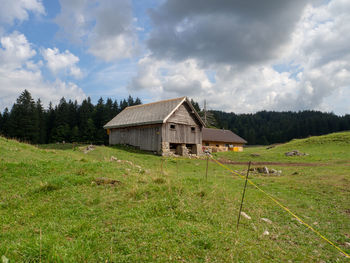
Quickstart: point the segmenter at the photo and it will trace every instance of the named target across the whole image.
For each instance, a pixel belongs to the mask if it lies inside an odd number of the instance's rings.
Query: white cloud
[[[80,69],[76,64],[79,62],[79,58],[71,53],[70,51],[66,50],[64,52],[60,53],[60,52],[57,48],[51,49],[52,48],[48,48],[44,50],[43,49],[42,54],[47,63],[48,68],[55,74],[57,75],[62,72],[68,75],[69,75],[73,76],[77,78],[82,77],[82,73]]]
[[[98,0],[91,1],[81,0],[60,0],[61,8],[61,13],[54,19],[61,28],[60,34],[67,37],[75,43],[87,46],[89,52],[95,56],[105,61],[112,61],[132,57],[137,49],[137,41],[136,28],[134,25],[134,20],[132,14],[131,0],[106,0],[102,1]]]
[[[36,51],[32,49],[31,45],[28,42],[24,35],[16,31],[11,34],[0,38],[0,43],[2,48],[0,48],[0,59],[2,66],[5,66],[10,69],[21,68],[23,63],[27,61],[35,55]]]
[[[20,21],[20,22],[28,19],[29,17],[29,12],[33,12],[35,14],[45,14],[45,10],[41,0],[16,0],[18,1],[10,0],[2,0],[1,2],[0,15],[0,23],[13,24],[16,20]]]
[[[53,82],[46,81],[40,69],[42,65],[42,61],[34,62],[34,57],[37,52],[33,48],[24,35],[17,32],[11,34],[0,38],[0,108],[1,112],[5,107],[11,107],[21,92],[25,89],[29,90],[34,98],[40,98],[46,107],[50,101],[57,103],[62,96],[68,99],[76,99],[79,101],[86,97],[83,91],[76,84],[69,82],[64,82],[58,79]]]
[[[201,102],[205,99],[209,102],[209,106],[215,109],[238,112],[253,112],[261,110],[302,110],[306,109],[327,110],[333,110],[339,114],[350,113],[350,103],[338,94],[349,94],[350,85],[350,33],[350,1],[340,0],[333,0],[318,6],[307,5],[294,29],[288,37],[289,41],[277,47],[280,51],[274,59],[263,62],[247,64],[236,61],[229,63],[202,63],[208,54],[191,53],[187,53],[187,58],[176,62],[172,61],[173,56],[147,56],[139,61],[138,73],[129,84],[129,89],[150,91],[156,98],[188,95]],[[211,81],[205,73],[209,71],[215,73],[215,81]],[[280,65],[282,69],[276,70],[274,65]]]
[[[92,41],[91,48],[90,46],[89,51],[95,56],[108,62],[118,59],[132,57],[134,51],[134,47],[133,43],[134,41],[133,36],[126,34],[121,34],[114,36],[109,36],[105,38],[102,38],[96,41]]]
[[[206,72],[213,69],[205,69],[201,68],[196,60],[192,59],[177,63],[166,61],[159,61],[151,57],[147,57],[139,61],[139,72],[132,80],[129,85],[129,89],[135,90],[140,90],[144,89],[151,93],[154,98],[165,98],[181,96],[188,96],[202,103],[205,98],[208,101],[210,108],[237,112],[239,113],[256,111],[256,109],[275,109],[280,100],[290,98],[290,95],[295,93],[297,85],[297,81],[290,78],[288,73],[278,73],[271,67],[251,67],[240,70],[231,66],[216,66],[215,82],[211,81]],[[278,109],[288,109],[283,106]]]
[[[191,96],[197,96],[202,92],[211,87],[211,84],[203,70],[198,67],[195,60],[191,59],[185,61],[181,63],[172,63],[168,61],[163,61],[157,60],[149,56],[147,56],[139,61],[139,70],[137,76],[134,77],[129,84],[128,88],[132,90],[139,90],[146,89],[151,92],[157,97],[162,96],[162,97],[181,96],[184,94]]]

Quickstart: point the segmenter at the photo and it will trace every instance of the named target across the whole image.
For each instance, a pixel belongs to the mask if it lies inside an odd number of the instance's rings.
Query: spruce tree
[[[11,111],[10,116],[9,122],[10,136],[15,138],[33,143],[38,143],[39,139],[39,119],[34,100],[32,98],[30,93],[25,89],[18,98]]]
[[[97,105],[95,106],[94,117],[94,124],[96,129],[95,142],[99,144],[102,144],[106,142],[108,137],[105,130],[104,131],[103,126],[110,120],[108,119],[107,118],[107,114],[103,99],[101,97],[98,101]]]
[[[55,127],[54,125],[55,123],[55,111],[52,105],[52,102],[50,102],[49,105],[49,107],[46,114],[46,125],[47,123],[46,131],[47,141],[50,143],[54,142],[53,138],[52,137],[54,131],[53,131]]]
[[[40,98],[39,98],[36,103],[36,110],[38,115],[38,119],[39,125],[38,123],[39,129],[39,134],[38,143],[41,144],[47,143],[46,124],[46,115],[41,102]]]
[[[4,134],[3,133],[2,131],[3,127],[3,118],[1,112],[0,113],[0,135]]]
[[[190,101],[192,105],[197,112],[198,114],[201,110],[200,107],[197,101],[196,103],[192,98],[191,101]]]
[[[137,97],[134,102],[134,105],[138,105],[142,104],[142,103],[141,99]]]
[[[3,113],[2,118],[2,124],[1,131],[2,135],[7,136],[5,137],[9,137],[9,122],[10,114],[8,108],[6,107]]]
[[[127,101],[127,105],[129,106],[133,106],[134,104],[134,99],[130,96],[132,95],[129,95]]]
[[[87,98],[89,99],[85,99],[82,103],[81,107],[79,109],[79,129],[81,133],[81,141],[84,142],[90,142],[90,143],[94,141],[95,129],[94,123],[92,117],[93,119],[93,114],[94,106],[92,105],[90,97]]]
[[[128,105],[128,102],[124,99],[120,101],[119,106],[119,110],[120,112],[124,110]]]

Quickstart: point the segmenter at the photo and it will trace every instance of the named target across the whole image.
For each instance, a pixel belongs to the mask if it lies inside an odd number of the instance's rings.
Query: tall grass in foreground
[[[194,159],[165,159],[162,174],[160,157],[123,147],[98,147],[85,155],[81,149],[59,149],[54,145],[38,148],[0,137],[0,258],[3,254],[12,262],[126,262],[266,262],[342,262],[346,260],[341,254],[292,218],[254,188],[248,186],[243,209],[252,219],[242,218],[240,228],[236,232],[236,223],[244,181],[211,162],[209,164],[208,179],[205,180],[206,161]],[[253,158],[257,161],[304,162],[313,163],[317,166],[270,166],[283,171],[281,177],[250,174],[251,179],[262,188],[274,196],[303,219],[349,252],[346,242],[350,242],[350,185],[349,146],[348,142],[324,143],[293,141],[289,144],[279,146],[272,149],[255,148],[241,154],[231,153],[218,154],[218,157],[236,160],[248,160]],[[295,149],[309,153],[309,156],[288,159],[282,154],[286,151]],[[103,177],[121,181],[120,185],[97,185],[94,179]],[[247,166],[230,166],[235,170],[243,173]],[[132,163],[111,161],[112,156]],[[273,223],[262,222],[261,218],[269,218]],[[251,157],[250,153],[260,153],[259,157]],[[348,132],[331,136],[342,136],[348,136]],[[262,234],[268,229],[269,235]]]

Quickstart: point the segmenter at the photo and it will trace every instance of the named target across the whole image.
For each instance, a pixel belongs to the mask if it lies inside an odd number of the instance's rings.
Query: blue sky
[[[40,97],[46,106],[50,100],[56,104],[62,96],[80,101],[89,95],[95,103],[99,97],[121,99],[129,95],[138,96],[145,102],[174,97],[189,96],[202,104],[205,98],[210,108],[241,113],[263,110],[294,111],[310,109],[334,112],[339,115],[350,113],[350,52],[349,41],[350,1],[340,0],[323,1],[313,0],[280,1],[276,0],[263,3],[257,0],[242,1],[236,0],[192,0],[147,0],[143,1],[119,0],[3,0],[0,12],[0,110],[11,106],[22,90],[28,89],[36,99]]]

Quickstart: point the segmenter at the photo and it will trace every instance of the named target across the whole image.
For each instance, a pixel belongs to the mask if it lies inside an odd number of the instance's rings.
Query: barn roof
[[[225,142],[228,143],[241,143],[243,144],[248,142],[242,138],[231,131],[229,130],[217,129],[207,128],[203,128],[202,133],[202,140],[205,141]]]
[[[151,103],[132,106],[127,107],[104,126],[105,129],[111,128],[126,127],[144,125],[150,124],[165,123],[170,116],[174,113],[177,108],[185,102],[189,105],[199,122],[204,126],[203,122],[187,98],[188,97],[179,97],[181,98],[169,99]]]

